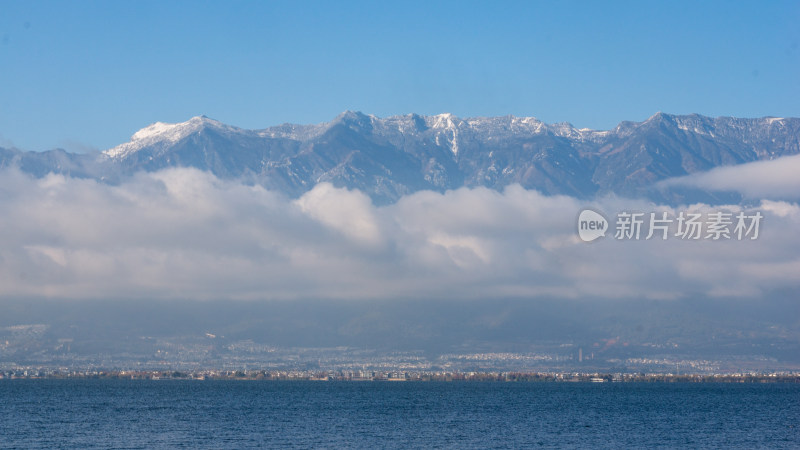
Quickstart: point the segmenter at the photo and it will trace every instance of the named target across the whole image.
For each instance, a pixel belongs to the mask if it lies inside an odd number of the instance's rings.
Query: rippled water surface
[[[83,448],[100,447],[135,448],[358,447],[515,448],[547,446],[622,448],[627,447],[649,447],[800,448],[800,384],[722,384],[564,383],[326,382],[127,380],[0,380],[0,448]]]

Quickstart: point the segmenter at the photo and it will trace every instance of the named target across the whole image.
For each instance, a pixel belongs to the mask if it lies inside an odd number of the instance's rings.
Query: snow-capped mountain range
[[[578,129],[567,123],[548,124],[531,117],[459,118],[451,114],[424,116],[413,114],[384,118],[348,111],[325,123],[313,125],[286,124],[258,130],[245,130],[200,115],[177,125],[157,122],[135,133],[130,141],[98,154],[72,154],[59,149],[40,153],[0,148],[0,166],[17,166],[23,171],[40,177],[51,172],[115,182],[140,170],[153,171],[171,167],[191,167],[209,171],[222,178],[240,178],[292,196],[300,195],[322,181],[361,190],[380,203],[393,202],[403,195],[425,189],[440,191],[467,186],[485,186],[497,190],[514,183],[549,194],[564,194],[585,198],[608,193],[643,196],[669,202],[714,199],[714,192],[663,191],[654,187],[658,181],[714,168],[800,153],[800,118],[769,118],[751,119],[689,115],[682,116],[659,113],[642,122],[623,122],[610,131]]]

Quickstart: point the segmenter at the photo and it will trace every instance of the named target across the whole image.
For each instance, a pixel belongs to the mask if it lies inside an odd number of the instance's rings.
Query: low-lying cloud
[[[567,196],[548,196],[513,185],[500,193],[486,188],[460,189],[442,194],[428,191],[412,194],[389,206],[375,206],[365,194],[322,183],[298,199],[190,169],[172,169],[154,173],[142,173],[117,186],[52,174],[39,180],[9,169],[0,174],[0,294],[1,298],[40,297],[71,299],[346,299],[383,300],[422,299],[471,299],[512,297],[549,298],[675,298],[695,296],[761,296],[771,288],[800,287],[800,238],[800,207],[792,203],[764,200],[757,209],[764,215],[758,240],[643,240],[615,240],[612,229],[606,237],[588,244],[578,240],[576,220],[580,211],[587,206],[605,213],[613,228],[614,216],[619,211],[668,211],[673,217],[678,211],[636,200],[607,198],[589,204]],[[718,209],[696,204],[693,209],[706,212]]]
[[[661,184],[667,186],[688,186],[713,191],[726,191],[737,192],[750,199],[777,198],[795,200],[800,199],[800,155],[793,155],[770,160],[759,161],[731,166],[717,167],[709,171],[666,180]]]

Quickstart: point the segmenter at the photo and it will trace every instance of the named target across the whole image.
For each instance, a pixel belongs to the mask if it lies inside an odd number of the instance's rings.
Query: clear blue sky
[[[156,121],[177,122],[202,114],[244,128],[260,128],[285,122],[314,123],[325,121],[348,109],[384,116],[414,112],[425,114],[450,112],[462,117],[504,115],[534,116],[548,122],[568,121],[579,127],[609,129],[622,120],[643,120],[657,111],[750,117],[800,115],[800,2],[669,1],[595,2],[347,2],[176,2],[119,1],[37,2],[0,0],[0,145],[35,151],[58,147],[74,151],[108,148],[127,140],[138,129]]]

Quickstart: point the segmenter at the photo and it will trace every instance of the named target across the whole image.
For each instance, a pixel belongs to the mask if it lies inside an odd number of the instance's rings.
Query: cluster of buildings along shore
[[[800,372],[752,373],[708,374],[636,373],[531,372],[392,372],[353,370],[347,371],[320,371],[206,370],[193,372],[169,371],[91,370],[86,371],[25,368],[0,371],[0,380],[17,379],[110,379],[159,380],[275,380],[340,381],[448,381],[539,382],[733,382],[741,383],[754,382],[777,382],[800,383]]]

